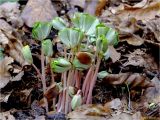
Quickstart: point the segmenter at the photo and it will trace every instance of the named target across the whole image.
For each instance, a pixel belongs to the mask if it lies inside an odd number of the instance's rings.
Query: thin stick
[[[39,78],[42,78],[42,76],[38,68],[32,63],[33,68],[35,69],[37,73]]]
[[[90,87],[89,92],[86,103],[88,104],[91,103],[92,97],[92,93],[95,83],[96,83],[97,75],[100,65],[101,61],[101,59],[102,58],[98,57],[96,67],[96,69],[92,80],[91,83]]]

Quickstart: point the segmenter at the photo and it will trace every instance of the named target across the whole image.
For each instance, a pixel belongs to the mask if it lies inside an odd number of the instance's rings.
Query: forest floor
[[[63,120],[67,119],[76,120],[122,120],[159,120],[160,116],[160,67],[159,69],[160,58],[160,0],[91,0],[86,2],[86,0],[31,0],[9,0],[3,1],[0,1],[0,90],[0,105],[1,111],[0,116],[0,120]],[[84,104],[68,114],[60,113],[53,111],[50,107],[50,112],[46,113],[42,103],[43,96],[42,85],[34,68],[26,63],[21,52],[23,45],[28,45],[31,47],[31,51],[33,55],[33,60],[38,69],[41,69],[40,52],[40,43],[32,39],[32,31],[33,23],[39,21],[45,21],[52,20],[53,18],[58,16],[69,22],[70,18],[76,12],[88,13],[94,15],[108,26],[117,30],[119,34],[119,41],[115,48],[110,48],[110,58],[101,62],[99,71],[106,71],[110,74],[104,79],[97,79],[93,92],[93,96],[92,100],[93,104],[87,105]],[[61,50],[61,46],[57,43],[56,38],[58,32],[54,29],[52,29],[50,35],[48,36],[54,44],[54,56],[57,56]],[[49,88],[51,81],[50,72],[46,66],[46,83]],[[55,79],[60,76],[55,75]],[[7,1],[15,1],[13,2],[5,2]]]

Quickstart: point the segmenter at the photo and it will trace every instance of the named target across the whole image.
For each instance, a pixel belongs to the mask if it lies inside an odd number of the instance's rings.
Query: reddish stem
[[[96,68],[93,78],[91,82],[89,92],[86,103],[88,104],[91,103],[92,99],[92,93],[95,83],[96,83],[97,75],[100,65],[101,61],[101,59],[99,56],[97,60]]]

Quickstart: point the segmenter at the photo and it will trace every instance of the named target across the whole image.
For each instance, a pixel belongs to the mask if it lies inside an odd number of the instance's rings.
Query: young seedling
[[[36,22],[34,26],[32,32],[32,37],[35,39],[39,41],[41,41],[41,47],[42,45],[41,50],[41,74],[37,67],[33,64],[33,61],[30,49],[28,45],[24,47],[23,46],[22,52],[24,57],[26,61],[30,63],[36,70],[38,74],[41,78],[42,83],[43,87],[43,93],[45,94],[47,87],[46,87],[45,70],[45,63],[44,65],[45,60],[45,56],[50,57],[51,57],[53,53],[52,44],[51,40],[48,40],[50,39],[45,40],[49,34],[51,29],[51,24],[47,22]],[[48,110],[48,103],[45,97],[44,99],[46,110],[47,112]]]
[[[62,71],[62,79],[64,84],[65,98],[63,98],[63,103],[65,100],[66,104],[63,110],[66,114],[68,112],[70,107],[69,107],[68,103],[70,103],[68,95],[68,88],[69,86],[78,87],[79,90],[82,90],[84,96],[83,97],[83,103],[91,103],[92,97],[92,92],[96,81],[99,68],[101,61],[103,58],[107,59],[109,55],[108,52],[108,45],[113,45],[117,44],[118,38],[118,33],[113,29],[108,27],[101,23],[100,22],[97,18],[88,14],[82,13],[76,13],[74,17],[74,18],[71,19],[73,24],[73,28],[68,28],[63,24],[59,24],[62,23],[60,17],[59,19],[57,18],[54,20],[52,22],[53,27],[58,29],[59,31],[60,29],[58,36],[63,44],[67,47],[65,49],[64,47],[65,59],[69,62],[71,63],[72,67],[66,71]],[[80,101],[76,98],[79,98],[83,96],[75,95],[76,96],[72,98],[72,100],[71,104],[72,108],[76,108],[73,106],[78,106],[79,102],[72,102],[75,101]],[[88,69],[89,69],[85,79],[84,78],[83,83],[81,86],[81,81],[82,77],[81,76],[81,71]],[[88,51],[89,47],[89,45],[96,46],[96,51],[92,50],[92,54]],[[82,45],[82,41],[87,43],[84,50],[81,49]],[[69,56],[68,57],[66,51],[67,51],[70,50]],[[53,71],[56,72],[55,68]],[[58,25],[59,27],[56,26]]]
[[[85,13],[76,13],[74,17],[71,20],[73,26],[69,27],[66,24],[64,20],[58,17],[54,19],[49,23],[37,23],[34,27],[32,32],[34,39],[41,41],[42,45],[41,55],[42,77],[43,88],[44,92],[46,91],[45,74],[44,55],[48,57],[52,71],[55,73],[61,74],[61,78],[62,88],[61,92],[59,94],[58,101],[56,104],[56,108],[58,112],[63,112],[67,113],[72,110],[79,106],[83,103],[83,104],[87,104],[92,103],[92,93],[94,86],[96,82],[97,76],[103,77],[109,74],[105,71],[98,73],[101,62],[104,59],[108,59],[109,55],[108,46],[111,45],[116,45],[118,41],[118,33],[113,29],[106,26],[102,23],[95,17]],[[45,40],[49,33],[51,28],[51,24],[55,29],[59,30],[58,37],[63,45],[64,53],[58,58],[51,58],[53,53],[52,48],[52,44],[51,40]],[[85,74],[84,70],[88,72]],[[82,73],[84,76],[86,77],[82,77]],[[47,104],[46,102],[46,110],[47,108]]]

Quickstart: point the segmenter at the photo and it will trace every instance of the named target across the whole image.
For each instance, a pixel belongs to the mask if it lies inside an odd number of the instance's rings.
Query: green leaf
[[[4,50],[1,46],[0,48],[0,59],[1,61],[4,57],[4,56],[3,52]]]
[[[51,63],[51,67],[54,72],[58,73],[62,73],[70,69],[71,67],[71,63],[67,60],[63,58],[57,58],[59,59],[52,60]]]
[[[64,30],[62,29],[66,28],[66,24],[67,24],[62,18],[58,17],[57,17],[52,20],[52,24],[53,28],[57,29],[58,30]]]
[[[97,25],[96,28],[96,36],[99,37],[102,35],[106,35],[110,28],[101,23],[102,24]]]
[[[82,99],[81,95],[76,95],[78,94],[74,95],[71,102],[71,106],[74,111],[78,106],[80,106],[82,103]]]
[[[81,42],[84,36],[83,32],[80,31],[80,30],[72,28],[66,28],[62,30],[61,30],[58,35],[63,44],[64,44],[69,48],[73,48],[79,45]]]
[[[30,64],[34,63],[33,62],[32,53],[31,55],[30,47],[27,45],[22,48],[22,53],[26,61]]]
[[[104,35],[102,35],[99,37],[98,38],[96,42],[96,50],[98,53],[102,53],[102,54],[106,52],[108,48],[108,42]]]
[[[49,39],[42,41],[42,49],[44,53],[45,56],[51,57],[53,54],[53,50],[52,46],[53,48],[52,41]]]
[[[98,19],[95,17],[85,13],[76,13],[73,19],[72,20],[73,23],[75,27],[79,28],[80,29],[84,32],[87,34],[85,35],[91,35],[95,34],[96,28],[96,26],[100,23]]]
[[[102,79],[109,75],[109,73],[105,71],[102,71],[98,73],[97,77],[100,79]]]
[[[90,66],[91,65],[87,65],[80,63],[78,59],[76,57],[73,61],[73,66],[78,70],[84,70],[89,68]]]
[[[110,28],[106,35],[106,37],[108,41],[109,45],[117,45],[118,43],[118,31],[117,33],[114,29]]]
[[[6,2],[18,2],[20,0],[0,0],[0,4],[2,4]]]
[[[32,32],[32,36],[34,39],[42,41],[43,40],[48,36],[51,30],[51,23],[47,22],[36,22],[33,27]]]
[[[116,45],[118,42],[118,32],[117,32],[112,28],[110,28],[106,26],[103,24],[99,24],[98,26],[97,24],[96,31],[96,36],[99,37],[103,35],[105,36],[107,40],[109,45]]]

